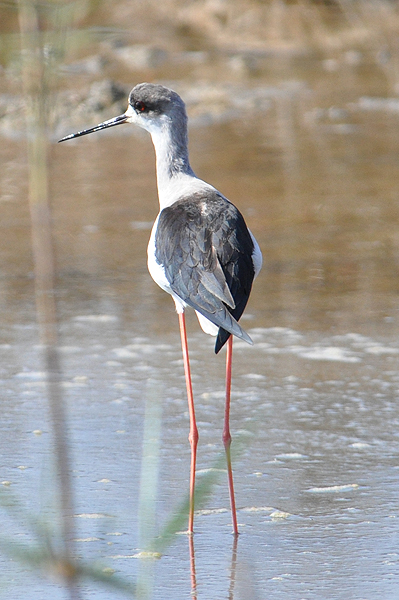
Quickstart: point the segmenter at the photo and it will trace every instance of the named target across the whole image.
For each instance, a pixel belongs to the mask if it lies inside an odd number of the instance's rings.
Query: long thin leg
[[[186,330],[185,319],[184,313],[178,313],[182,348],[185,375],[187,392],[190,424],[189,439],[191,450],[190,485],[189,511],[188,533],[193,534],[194,508],[195,473],[196,467],[196,456],[198,440],[199,437],[196,422],[191,377]]]
[[[230,447],[231,445],[231,438],[229,421],[230,413],[231,386],[232,368],[233,335],[231,335],[227,342],[226,367],[226,390],[225,411],[224,428],[222,437],[226,454],[229,491],[232,517],[233,531],[234,535],[238,535],[238,531],[237,522],[234,489]]]

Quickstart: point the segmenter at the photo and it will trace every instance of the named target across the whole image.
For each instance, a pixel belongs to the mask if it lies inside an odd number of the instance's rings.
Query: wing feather
[[[254,277],[254,267],[252,259],[254,244],[241,214],[238,209],[215,190],[212,194],[199,192],[187,198],[183,198],[160,212],[155,241],[155,259],[163,268],[167,279],[173,292],[189,305],[219,327],[215,350],[217,353],[232,333],[252,344],[250,338],[238,323],[247,303]]]

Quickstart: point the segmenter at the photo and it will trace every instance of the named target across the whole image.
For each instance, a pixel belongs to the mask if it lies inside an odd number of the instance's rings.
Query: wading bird
[[[195,175],[189,163],[187,129],[187,117],[184,102],[177,93],[161,85],[143,83],[134,87],[129,96],[127,112],[93,127],[64,137],[60,142],[125,123],[132,123],[148,131],[151,135],[156,155],[156,169],[160,211],[153,226],[148,247],[148,269],[154,281],[173,298],[178,313],[189,410],[191,457],[189,513],[188,532],[193,534],[195,476],[198,433],[195,416],[184,311],[187,306],[194,308],[202,328],[206,333],[217,336],[215,348],[217,354],[227,341],[226,370],[226,394],[223,439],[226,455],[233,530],[234,534],[238,534],[230,450],[231,440],[229,424],[233,335],[252,344],[251,339],[238,322],[246,306],[254,279],[261,268],[262,256],[257,242],[247,227],[239,210],[216,189]]]

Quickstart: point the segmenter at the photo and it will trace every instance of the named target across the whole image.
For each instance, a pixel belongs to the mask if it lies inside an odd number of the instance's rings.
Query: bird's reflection
[[[236,534],[233,538],[231,557],[230,571],[228,593],[227,600],[234,600],[234,594],[236,578],[237,555],[238,537]],[[191,596],[193,600],[198,600],[197,591],[197,583],[196,568],[195,557],[194,538],[193,534],[188,536],[189,542],[190,573],[191,581]]]

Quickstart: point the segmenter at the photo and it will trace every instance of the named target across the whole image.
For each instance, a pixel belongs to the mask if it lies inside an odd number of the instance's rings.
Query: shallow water
[[[397,109],[367,101],[369,95],[383,94],[371,67],[348,75],[324,70],[316,61],[307,78],[292,85],[298,70],[284,72],[254,83],[248,97],[268,98],[250,109],[204,120],[196,111],[190,133],[192,167],[239,206],[263,249],[265,263],[242,321],[256,344],[235,343],[232,421],[233,442],[241,448],[234,461],[240,535],[236,549],[232,540],[225,473],[221,473],[204,509],[196,516],[195,559],[197,598],[274,598],[384,600],[397,598],[399,591],[398,533],[399,375],[398,265],[399,261],[397,165],[399,146]],[[73,457],[78,554],[88,560],[97,560],[133,581],[141,581],[143,598],[189,598],[193,574],[187,537],[179,534],[159,560],[140,560],[136,557],[149,535],[159,532],[185,495],[189,468],[188,421],[177,323],[171,299],[154,285],[146,270],[146,245],[157,210],[153,150],[147,136],[128,128],[111,135],[96,135],[52,148],[52,186],[58,279],[57,288],[64,384]],[[1,480],[27,510],[54,522],[54,485],[51,432],[35,318],[24,143],[10,140],[1,145],[1,311],[3,323],[0,348],[2,391]],[[195,317],[189,314],[189,338],[200,438],[198,471],[214,467],[221,454],[224,355],[213,355],[213,341],[199,330]],[[2,593],[5,597],[20,598],[65,597],[59,584],[45,582],[17,562],[3,557]],[[5,519],[3,531],[21,542],[31,539],[23,511],[16,525]],[[88,597],[110,598],[110,591],[84,584]],[[148,459],[151,465],[149,492],[140,472]],[[152,435],[155,442],[152,459],[141,451]]]

